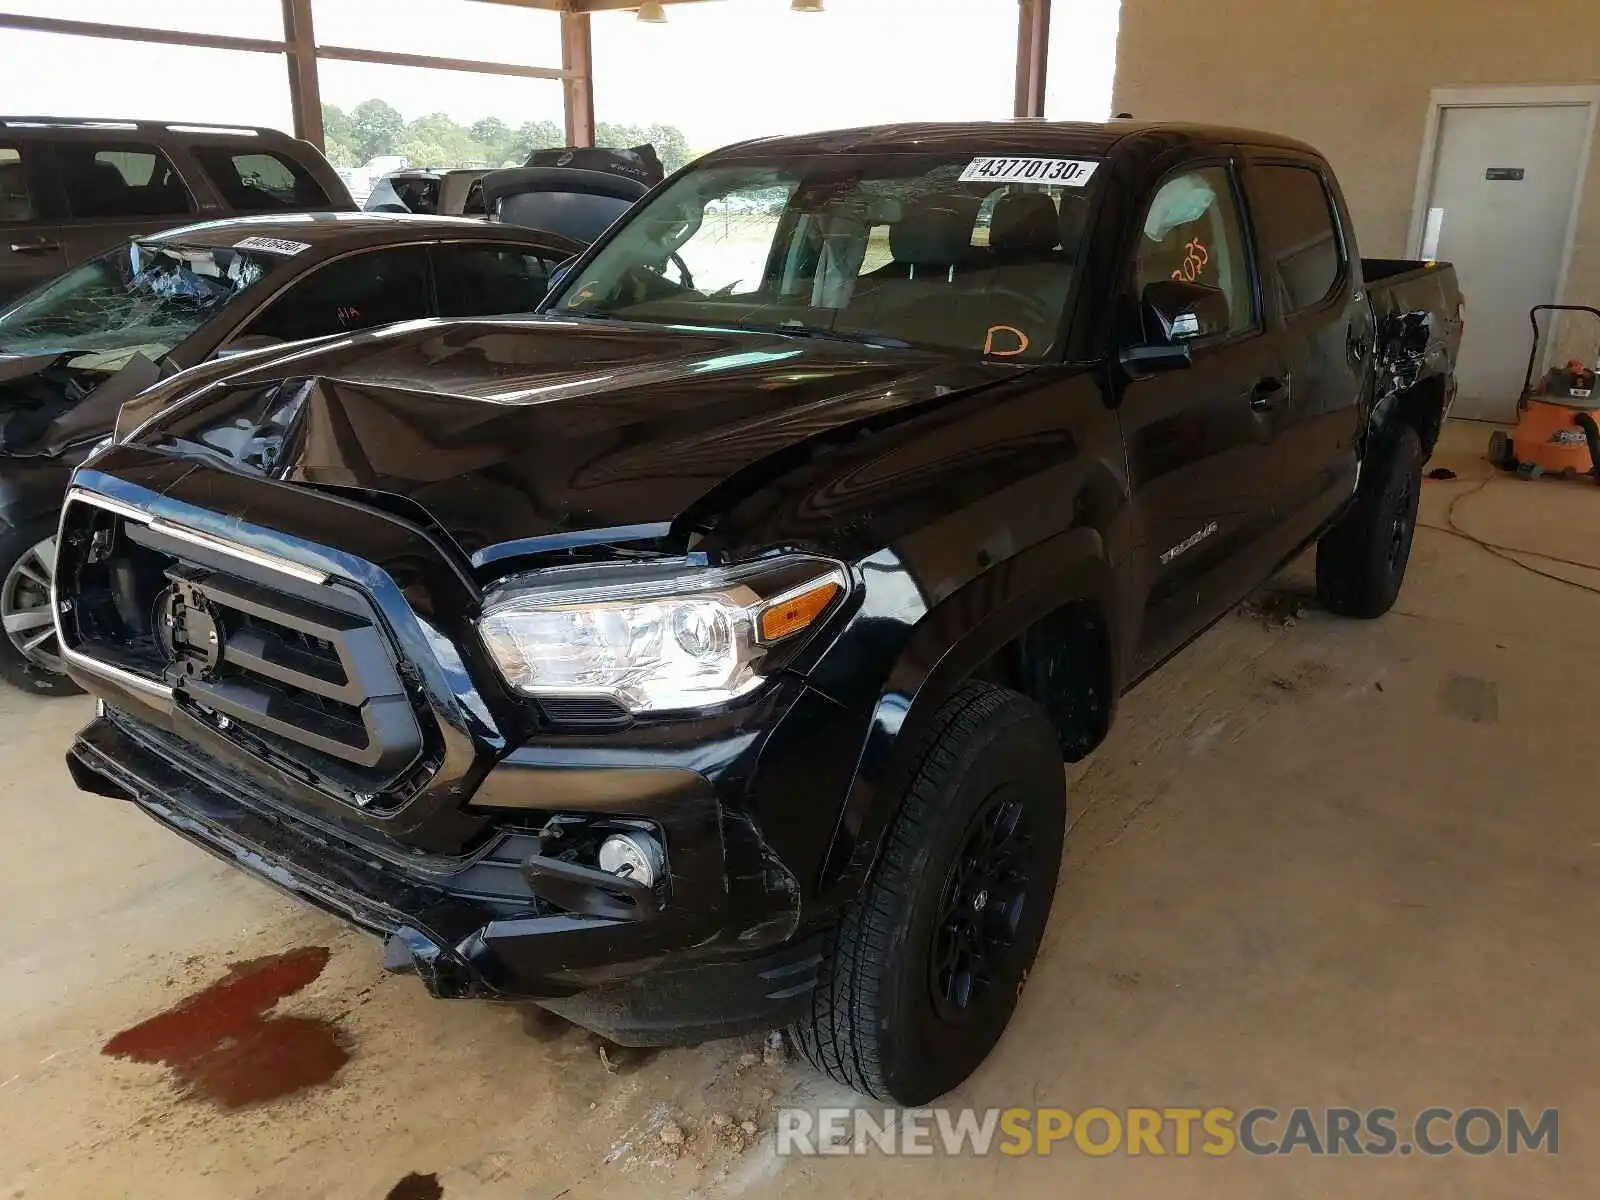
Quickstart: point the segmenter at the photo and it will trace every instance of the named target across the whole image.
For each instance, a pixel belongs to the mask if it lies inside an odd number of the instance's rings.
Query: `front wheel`
[[[1316,577],[1318,599],[1326,609],[1340,615],[1369,619],[1385,615],[1396,601],[1405,576],[1414,537],[1421,490],[1423,454],[1420,438],[1414,427],[1400,425],[1378,443],[1369,456],[1355,502],[1341,520],[1322,537],[1317,546]]]
[[[810,1016],[793,1030],[796,1043],[813,1066],[856,1091],[904,1105],[923,1104],[955,1088],[983,1062],[1009,1023],[1043,934],[1055,889],[1065,830],[1065,775],[1056,736],[1044,713],[1025,697],[994,685],[968,683],[945,705],[887,831],[882,853],[859,897],[844,911],[829,940]]]
[[[56,696],[81,694],[81,689],[64,673],[55,631],[51,603],[51,585],[54,573],[56,540],[55,522],[39,522],[0,532],[0,616],[5,636],[0,639],[0,677],[19,689],[35,695]]]

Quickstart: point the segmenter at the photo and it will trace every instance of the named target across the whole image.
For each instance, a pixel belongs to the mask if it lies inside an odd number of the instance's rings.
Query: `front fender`
[[[825,906],[851,896],[872,863],[902,787],[942,705],[966,679],[1036,622],[1069,603],[1089,604],[1104,623],[1112,648],[1123,645],[1122,612],[1116,574],[1102,533],[1082,526],[1062,533],[991,567],[925,610],[910,630],[866,718],[855,770],[837,819],[821,875],[818,897]],[[875,612],[871,584],[859,621],[893,621],[894,615]],[[1119,655],[1111,653],[1111,703],[1120,692]]]

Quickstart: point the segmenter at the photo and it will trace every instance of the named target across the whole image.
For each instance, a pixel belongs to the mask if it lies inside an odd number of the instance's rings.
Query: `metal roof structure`
[[[321,43],[315,37],[311,0],[282,0],[283,39],[245,37],[50,17],[0,11],[0,29],[282,55],[286,61],[295,135],[323,146],[318,60],[359,62],[562,81],[566,138],[570,145],[593,145],[595,124],[591,14],[640,8],[642,4],[704,3],[708,0],[478,0],[474,1],[555,12],[560,16],[560,67],[393,52]],[[1015,116],[1043,117],[1051,0],[1017,0],[1018,20]],[[819,11],[821,0],[790,0],[798,11]]]

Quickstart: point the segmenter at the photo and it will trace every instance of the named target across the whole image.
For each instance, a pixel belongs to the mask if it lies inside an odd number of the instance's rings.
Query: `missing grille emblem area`
[[[224,627],[216,611],[200,589],[183,577],[173,577],[172,585],[157,600],[156,637],[171,665],[165,673],[174,684],[189,680],[208,681],[215,678],[225,651]]]

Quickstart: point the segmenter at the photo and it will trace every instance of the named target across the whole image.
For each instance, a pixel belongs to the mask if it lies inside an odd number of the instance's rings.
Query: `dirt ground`
[[[1462,477],[1428,484],[1411,576],[1395,613],[1374,625],[1337,621],[1310,606],[1308,566],[1301,562],[1127,698],[1109,743],[1072,772],[1073,826],[1050,931],[1014,1024],[991,1060],[947,1106],[1275,1106],[1560,1108],[1560,1154],[1383,1158],[1090,1157],[1065,1147],[1048,1157],[778,1159],[772,1134],[775,1106],[849,1103],[851,1097],[751,1042],[607,1058],[584,1033],[505,1008],[429,1001],[414,980],[384,975],[375,943],[219,864],[120,804],[73,791],[60,757],[90,704],[0,696],[0,965],[0,1200],[119,1197],[398,1200],[700,1196],[1097,1195],[1208,1198],[1592,1196],[1599,1166],[1595,930],[1600,927],[1600,821],[1594,787],[1600,598],[1553,575],[1599,586],[1600,526],[1600,487],[1486,478],[1482,426],[1454,427],[1438,459]],[[161,1062],[102,1053],[109,1041],[225,978],[231,965],[270,954],[300,971],[293,988],[258,1000],[257,1022],[297,1018],[331,1037],[330,1079],[275,1100],[228,1107]],[[218,1035],[246,1055],[244,1033]]]

